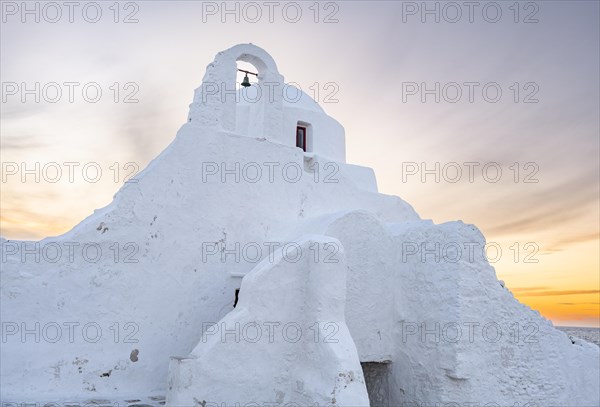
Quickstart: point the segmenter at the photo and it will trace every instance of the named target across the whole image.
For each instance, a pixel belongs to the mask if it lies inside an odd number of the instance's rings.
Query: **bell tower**
[[[279,72],[273,58],[263,49],[252,44],[239,44],[227,50],[218,53],[213,62],[208,66],[201,86],[195,90],[194,100],[190,107],[188,119],[190,123],[232,132],[236,131],[236,98],[238,97],[236,87],[237,61],[243,61],[251,64],[257,69],[258,85],[262,92],[261,97],[255,102],[261,105],[257,111],[259,116],[254,119],[263,124],[262,134],[266,139],[281,143],[283,135],[283,100],[284,78]]]

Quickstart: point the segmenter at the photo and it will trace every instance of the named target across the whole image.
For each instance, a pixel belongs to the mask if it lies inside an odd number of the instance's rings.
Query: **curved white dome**
[[[324,114],[326,113],[321,106],[310,96],[300,89],[292,85],[286,84],[283,90],[283,107],[291,107]],[[238,105],[248,105],[259,102],[262,98],[269,98],[269,88],[265,87],[261,89],[259,95],[259,87],[255,82],[251,87],[238,89]]]

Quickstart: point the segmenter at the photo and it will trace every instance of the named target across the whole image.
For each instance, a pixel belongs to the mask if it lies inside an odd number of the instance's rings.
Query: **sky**
[[[477,225],[487,238],[490,262],[517,298],[560,325],[600,326],[600,153],[599,88],[600,10],[599,1],[445,2],[376,1],[220,2],[183,1],[75,2],[72,9],[60,2],[2,2],[0,77],[2,84],[0,161],[2,165],[0,233],[7,239],[36,239],[63,234],[98,208],[108,205],[127,177],[140,171],[170,143],[185,120],[193,95],[215,54],[236,44],[252,42],[270,52],[287,82],[298,85],[345,127],[347,162],[374,168],[380,192],[398,196],[411,203],[421,217],[440,223],[459,219]]]

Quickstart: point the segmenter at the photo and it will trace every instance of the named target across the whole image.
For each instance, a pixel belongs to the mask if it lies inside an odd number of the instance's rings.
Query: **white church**
[[[600,347],[568,336],[535,311],[517,301],[480,252],[466,249],[485,246],[485,238],[475,226],[454,221],[438,225],[422,218],[401,198],[379,194],[373,170],[346,163],[344,128],[305,93],[286,85],[269,53],[252,44],[240,44],[218,54],[210,65],[192,101],[188,117],[171,144],[132,182],[123,185],[109,206],[98,210],[64,235],[40,240],[39,245],[96,244],[109,255],[93,262],[75,254],[50,264],[17,254],[23,242],[2,240],[1,316],[4,325],[1,352],[1,398],[3,406],[48,405],[142,406],[147,405],[219,407],[243,406],[570,407],[600,406]],[[239,60],[253,65],[258,82],[235,91]],[[116,260],[111,249],[117,243],[134,249]],[[441,253],[430,255],[432,248],[445,248]]]

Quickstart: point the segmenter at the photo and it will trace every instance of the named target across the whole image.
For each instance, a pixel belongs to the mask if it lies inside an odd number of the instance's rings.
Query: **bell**
[[[249,87],[251,86],[251,82],[250,84],[249,80],[247,72],[241,84],[241,86],[245,87]]]

